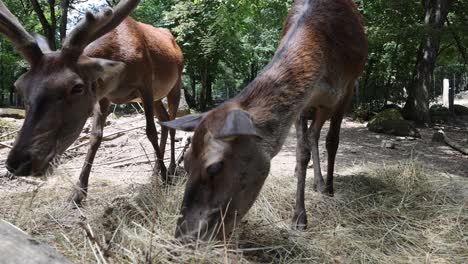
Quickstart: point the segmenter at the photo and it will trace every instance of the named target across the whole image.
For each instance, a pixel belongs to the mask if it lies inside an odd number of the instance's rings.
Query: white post
[[[449,106],[449,100],[450,86],[449,79],[444,79],[443,82],[443,106],[448,108]]]

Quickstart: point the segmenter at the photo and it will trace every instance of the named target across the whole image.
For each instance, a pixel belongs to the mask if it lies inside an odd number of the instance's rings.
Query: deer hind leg
[[[292,220],[292,228],[298,230],[305,230],[307,227],[307,218],[304,199],[305,188],[307,168],[308,164],[310,160],[311,156],[310,144],[308,136],[308,125],[307,110],[305,110],[299,117],[296,121],[295,125],[296,129],[297,140],[296,155],[296,162],[295,175],[297,179],[296,204],[294,214]]]
[[[322,176],[320,163],[319,144],[320,133],[323,126],[326,120],[328,119],[329,113],[327,109],[320,107],[316,107],[314,119],[308,131],[308,135],[311,143],[311,149],[312,157],[314,168],[314,190],[321,193],[325,192],[325,183]]]
[[[159,121],[164,122],[169,121],[169,115],[166,110],[161,100],[154,102],[154,111],[155,115]],[[165,154],[165,150],[167,142],[168,134],[168,130],[165,126],[161,126],[161,134],[160,143],[159,147],[163,157],[164,159]]]
[[[179,79],[174,87],[170,92],[167,97],[168,106],[169,114],[169,118],[170,120],[174,120],[177,116],[177,112],[178,112],[181,95],[181,80],[179,77]],[[170,164],[168,173],[171,175],[175,174],[176,167],[175,156],[175,138],[176,130],[174,129],[170,129],[169,132],[170,132],[171,144],[171,151]]]
[[[335,160],[339,144],[341,126],[344,114],[346,109],[350,103],[352,95],[350,95],[345,97],[345,101],[339,104],[340,108],[335,111],[331,118],[329,131],[326,138],[326,147],[328,155],[328,163],[326,185],[325,192],[332,197],[334,194],[334,189],[333,185]],[[353,92],[352,86],[348,91]]]
[[[153,103],[154,105],[153,96],[153,91],[150,89],[146,89],[142,88],[144,89],[140,89],[140,92],[144,107],[145,112],[146,126],[146,134],[154,149],[156,157],[155,171],[159,171],[163,182],[167,183],[169,179],[168,180],[167,174],[167,170],[164,163],[163,155],[159,146],[158,141],[158,136],[157,131],[154,120],[154,114]]]
[[[102,141],[103,134],[103,130],[108,113],[110,103],[107,99],[103,99],[95,105],[93,112],[93,121],[91,134],[90,139],[90,144],[84,164],[82,170],[80,174],[79,181],[69,200],[72,204],[71,203],[72,207],[81,206],[84,199],[86,198],[88,189],[88,183],[89,177],[92,167],[96,153],[99,148]]]

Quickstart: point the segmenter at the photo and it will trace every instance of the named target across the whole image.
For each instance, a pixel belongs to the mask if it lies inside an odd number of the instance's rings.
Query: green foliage
[[[191,106],[203,110],[218,102],[234,96],[259,74],[272,57],[278,43],[282,26],[293,0],[142,0],[133,16],[139,21],[157,26],[171,29],[183,51],[185,59],[185,66],[183,80]],[[355,0],[364,16],[369,43],[369,61],[360,82],[357,102],[367,111],[379,109],[388,102],[401,103],[405,101],[406,92],[413,84],[418,51],[425,31],[423,0]],[[450,78],[456,85],[458,89],[468,87],[467,68],[468,27],[468,0],[457,0],[450,12],[447,23],[443,33],[441,47],[434,75],[435,79],[434,86],[430,89],[433,97],[440,95],[443,78]],[[8,41],[0,36],[0,104],[8,104],[8,98],[13,89],[13,83],[27,66],[16,53]],[[11,8],[28,30],[41,33],[42,28],[28,1],[5,0],[6,5]],[[55,13],[60,14],[58,5]],[[44,6],[47,1],[40,1]]]

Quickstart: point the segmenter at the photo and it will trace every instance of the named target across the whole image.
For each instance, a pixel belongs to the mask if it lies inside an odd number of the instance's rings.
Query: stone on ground
[[[412,123],[404,119],[401,113],[398,109],[388,109],[381,112],[374,117],[368,124],[368,129],[373,132],[386,134],[398,136],[403,137],[420,137],[419,131],[415,127]]]

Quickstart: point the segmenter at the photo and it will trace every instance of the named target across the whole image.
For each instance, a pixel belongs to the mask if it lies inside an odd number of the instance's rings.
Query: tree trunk
[[[447,17],[451,2],[450,0],[424,0],[425,10],[425,33],[422,40],[420,52],[416,65],[416,72],[413,85],[409,87],[408,96],[403,112],[406,118],[413,120],[420,125],[425,124],[430,124],[429,102],[430,98],[429,92],[433,81],[433,74],[440,46],[441,37],[445,21]]]
[[[208,75],[208,68],[209,67],[205,66],[201,74],[201,88],[199,98],[199,102],[200,110],[205,111],[207,108],[207,93]]]
[[[212,89],[213,79],[210,74],[208,74],[206,86],[206,102],[208,106],[212,106],[213,104],[213,100]]]
[[[462,56],[465,66],[467,66],[468,64],[468,59],[467,50],[464,46],[463,43],[460,38],[456,31],[451,28],[451,24],[448,18],[448,16],[446,19],[447,25],[457,45],[457,47],[461,56]]]
[[[55,0],[48,0],[49,8],[51,8],[51,22],[50,24],[44,14],[44,12],[38,1],[39,0],[31,0],[31,3],[34,10],[37,15],[43,29],[44,33],[45,36],[51,49],[54,50],[56,49],[55,38],[56,28],[56,24],[55,7],[54,9],[55,4]]]
[[[15,105],[14,97],[15,98],[14,88],[12,85],[10,88],[9,101],[9,105],[11,106]]]
[[[68,13],[70,5],[70,0],[61,0],[61,12],[60,31],[60,42],[62,43],[63,41],[66,37],[67,26],[68,20]]]

